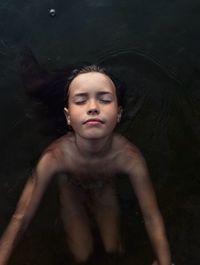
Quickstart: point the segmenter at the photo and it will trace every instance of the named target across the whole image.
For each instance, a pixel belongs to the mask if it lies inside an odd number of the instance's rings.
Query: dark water
[[[38,1],[8,1],[2,0],[0,4],[0,74],[1,104],[0,110],[1,125],[0,138],[1,144],[0,191],[0,229],[3,231],[15,207],[17,200],[31,168],[41,151],[51,139],[43,133],[44,121],[33,112],[32,103],[25,96],[18,73],[19,52],[27,45],[31,47],[40,62],[49,70],[80,61],[90,61],[97,62],[112,69],[118,77],[127,83],[128,89],[124,122],[119,130],[141,149],[147,161],[158,197],[161,210],[165,221],[175,264],[192,265],[200,265],[200,231],[199,227],[200,217],[200,176],[199,149],[200,81],[200,54],[199,50],[200,14],[200,4],[198,0],[186,1],[117,1],[102,0],[92,1],[88,0],[80,1]],[[63,232],[60,219],[55,183],[51,183],[36,217],[15,251],[9,264],[14,265],[64,264],[69,258],[65,249]],[[127,180],[122,176],[119,180],[119,195],[122,212],[122,233],[128,252],[119,264],[151,264],[152,254],[138,207]],[[110,264],[98,244],[94,264]],[[56,8],[56,16],[52,17],[48,14],[51,8]]]

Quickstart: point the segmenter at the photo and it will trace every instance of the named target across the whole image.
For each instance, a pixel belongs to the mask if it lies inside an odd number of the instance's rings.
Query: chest
[[[72,164],[74,165],[72,168],[71,172],[69,172],[72,177],[77,179],[86,180],[87,180],[108,179],[113,178],[117,172],[117,167],[116,162],[114,158],[110,158],[106,157],[108,158],[96,159],[91,159],[87,160],[83,159],[78,159]]]

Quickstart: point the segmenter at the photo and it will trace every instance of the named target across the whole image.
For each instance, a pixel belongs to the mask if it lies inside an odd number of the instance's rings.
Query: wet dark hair
[[[122,107],[123,108],[125,104],[125,93],[126,87],[124,83],[118,79],[106,69],[96,64],[84,64],[86,65],[81,65],[73,69],[70,74],[67,80],[65,88],[65,100],[66,104],[68,104],[69,88],[69,87],[71,83],[78,75],[86,73],[94,72],[101,73],[107,76],[111,79],[114,84],[116,88],[116,93],[118,105]]]

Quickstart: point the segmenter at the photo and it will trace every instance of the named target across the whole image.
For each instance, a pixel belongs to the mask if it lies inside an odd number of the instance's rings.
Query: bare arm
[[[33,217],[36,211],[41,200],[43,194],[48,184],[55,172],[56,165],[55,160],[51,155],[47,153],[42,157],[37,166],[33,174],[28,180],[26,184],[10,222],[2,236],[0,242],[0,265],[4,265],[7,264],[9,258],[16,244],[26,229]]]
[[[129,177],[137,198],[143,215],[146,229],[156,256],[157,261],[152,264],[158,265],[171,265],[171,258],[168,241],[166,235],[164,223],[159,209],[154,191],[149,175],[145,161],[140,153],[133,153],[132,156],[130,151],[129,157],[124,164],[126,168],[126,172],[128,173]]]

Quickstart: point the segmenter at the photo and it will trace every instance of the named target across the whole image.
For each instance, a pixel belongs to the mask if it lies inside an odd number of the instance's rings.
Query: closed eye
[[[104,99],[99,99],[100,102],[105,104],[109,104],[108,103],[112,102],[112,100]]]
[[[87,101],[85,100],[77,100],[73,102],[77,105],[81,105],[85,103]]]
[[[87,97],[82,95],[78,95],[80,96],[76,96],[73,101],[75,104],[80,105],[85,103],[87,99]]]
[[[99,101],[105,104],[111,103],[112,101],[113,100],[111,95],[109,94],[104,94],[100,96],[99,97]]]

